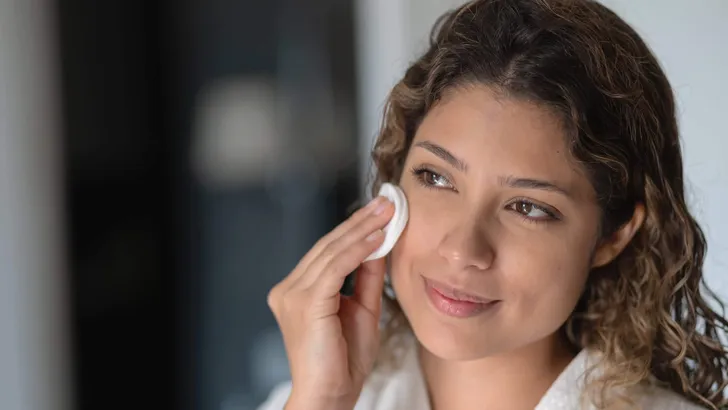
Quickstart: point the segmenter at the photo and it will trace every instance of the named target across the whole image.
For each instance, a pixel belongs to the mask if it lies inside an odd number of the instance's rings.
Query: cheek
[[[581,295],[590,269],[591,241],[583,234],[584,230],[572,229],[563,231],[559,239],[540,237],[535,237],[530,240],[511,238],[513,243],[500,243],[499,252],[500,272],[502,276],[507,298],[512,301],[513,313],[520,317],[549,318],[553,321],[564,322],[572,311]]]
[[[442,206],[430,201],[425,201],[408,194],[409,219],[406,227],[392,252],[392,258],[393,266],[397,267],[394,272],[399,272],[402,268],[411,266],[415,262],[435,253],[444,228],[447,223],[447,218],[443,216]]]
[[[409,219],[406,227],[390,255],[391,270],[390,274],[393,286],[404,309],[408,307],[408,301],[415,296],[409,297],[410,293],[417,294],[420,286],[418,273],[438,258],[438,246],[450,223],[447,211],[453,207],[444,203],[441,197],[438,201],[437,196],[419,186],[409,186],[405,183],[401,185],[408,199],[409,213]]]

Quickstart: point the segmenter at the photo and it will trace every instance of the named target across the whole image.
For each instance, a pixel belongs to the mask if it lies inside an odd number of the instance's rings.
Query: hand
[[[384,259],[361,262],[382,244],[384,237],[382,229],[394,214],[394,205],[385,198],[379,196],[317,242],[301,260],[292,272],[273,288],[268,295],[268,303],[282,331],[292,375],[292,392],[287,409],[351,409],[358,398],[365,380],[371,371],[379,348],[379,322],[381,310],[381,298],[386,267]],[[354,294],[350,297],[341,296],[339,292],[347,275],[357,270]]]

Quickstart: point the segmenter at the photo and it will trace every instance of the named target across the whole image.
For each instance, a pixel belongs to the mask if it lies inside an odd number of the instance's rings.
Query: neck
[[[575,354],[570,348],[567,342],[557,335],[504,354],[468,361],[448,361],[435,356],[420,345],[419,349],[420,361],[430,396],[432,410],[445,409],[457,409],[461,410],[491,408],[507,410],[533,409],[559,375],[573,359]]]

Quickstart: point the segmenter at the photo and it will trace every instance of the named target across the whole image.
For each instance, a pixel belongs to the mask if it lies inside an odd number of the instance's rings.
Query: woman
[[[379,197],[320,240],[269,296],[269,303],[284,335],[293,382],[274,391],[263,409],[581,409],[726,409],[725,389],[728,369],[724,333],[728,322],[711,308],[700,288],[706,243],[702,231],[688,211],[684,197],[683,172],[673,93],[664,73],[644,42],[625,22],[597,2],[558,0],[482,0],[469,3],[443,17],[435,28],[430,48],[412,65],[390,94],[384,123],[372,156],[378,170],[374,193],[382,182],[396,182],[408,196],[410,217],[408,226],[388,259],[361,263],[382,241],[381,229],[394,213],[391,204]],[[343,298],[338,292],[347,274],[358,268],[355,295]],[[387,275],[393,291],[381,293]],[[383,312],[385,326],[377,326]]]

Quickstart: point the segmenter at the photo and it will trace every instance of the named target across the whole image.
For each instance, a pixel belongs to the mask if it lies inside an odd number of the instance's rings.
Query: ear
[[[642,203],[638,203],[635,207],[633,214],[630,220],[623,225],[609,237],[602,239],[595,250],[592,264],[592,268],[602,267],[615,259],[624,249],[634,236],[639,229],[643,225],[645,218],[645,208]]]

